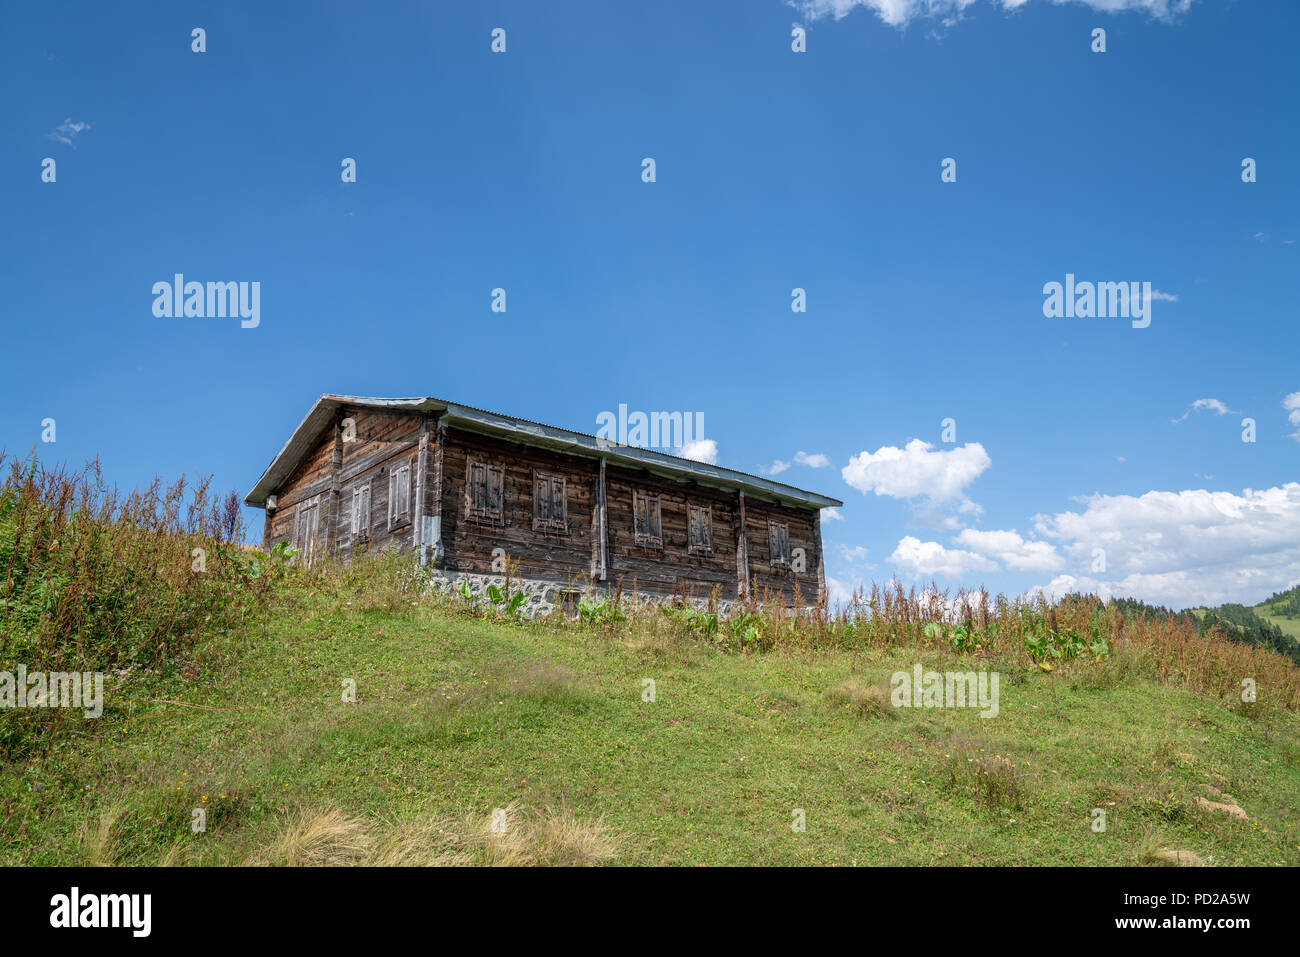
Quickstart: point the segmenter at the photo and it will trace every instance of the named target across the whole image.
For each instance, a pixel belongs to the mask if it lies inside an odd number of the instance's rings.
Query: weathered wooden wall
[[[444,552],[443,567],[453,571],[492,574],[493,549],[503,548],[522,576],[580,583],[588,578],[592,569],[593,515],[598,461],[519,445],[460,430],[449,429],[442,452],[442,533]],[[467,473],[470,459],[504,467],[504,513],[502,525],[469,517],[467,506]],[[536,471],[564,476],[567,496],[567,532],[543,531],[533,529],[533,480]]]
[[[356,550],[423,546],[428,560],[436,560],[427,536],[435,526],[421,521],[422,515],[440,519],[441,568],[456,572],[494,574],[494,550],[503,549],[521,576],[581,584],[600,577],[599,459],[560,453],[440,425],[434,417],[344,408],[279,491],[278,505],[266,523],[266,548],[293,537],[295,506],[319,494],[322,501],[320,539],[349,559]],[[716,588],[720,598],[731,599],[741,590],[740,574],[746,566],[755,593],[772,592],[794,601],[796,585],[806,603],[817,601],[823,564],[818,512],[745,497],[743,549],[739,537],[741,495],[610,463],[605,467],[605,586],[659,595],[683,589],[704,598]],[[502,522],[474,519],[468,513],[467,476],[471,459],[502,467],[504,478]],[[567,524],[565,531],[533,529],[534,476],[538,471],[565,477]],[[638,490],[660,496],[662,548],[636,544],[633,498]],[[392,528],[388,524],[389,473],[408,461],[411,465],[411,518]],[[711,508],[712,549],[705,555],[688,549],[688,515],[691,504]],[[371,482],[370,542],[355,541],[350,527],[353,488]],[[768,522],[773,519],[787,523],[792,558],[802,549],[801,567],[775,567],[771,562]],[[355,441],[341,441],[342,419],[355,422]]]
[[[320,542],[329,542],[349,559],[354,548],[409,547],[413,541],[413,522],[416,509],[415,482],[421,417],[404,413],[388,413],[344,408],[335,425],[326,431],[279,491],[277,507],[272,513],[265,547],[293,539],[296,506],[315,495],[322,495]],[[390,529],[388,524],[389,470],[409,461],[412,466],[412,518]],[[371,484],[369,544],[361,545],[351,533],[352,490],[366,481]],[[353,419],[356,440],[342,441],[343,419]],[[335,447],[341,448],[341,457],[335,462]],[[331,495],[337,487],[337,498]]]

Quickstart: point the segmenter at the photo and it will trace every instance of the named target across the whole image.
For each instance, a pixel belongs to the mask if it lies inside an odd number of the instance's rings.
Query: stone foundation
[[[612,600],[612,593],[606,588],[596,587],[586,583],[571,583],[540,579],[513,577],[509,583],[511,593],[522,591],[527,597],[519,611],[521,616],[529,618],[548,615],[564,605],[567,596],[576,609],[576,602],[583,597],[593,601]],[[487,592],[489,586],[505,587],[506,583],[505,575],[486,575],[433,569],[430,573],[430,590],[442,594],[459,595],[462,580],[467,582],[480,607],[491,607]],[[676,597],[670,594],[652,594],[637,592],[636,604],[647,607],[670,603]],[[715,604],[716,611],[725,616],[733,603],[731,599],[719,599]],[[708,606],[707,598],[695,598],[690,603],[698,609],[705,610]],[[622,604],[629,606],[633,604],[633,595],[624,591],[621,600]]]

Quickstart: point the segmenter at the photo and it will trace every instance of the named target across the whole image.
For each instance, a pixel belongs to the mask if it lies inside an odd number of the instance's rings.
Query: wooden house
[[[467,576],[477,585],[498,578],[507,555],[517,576],[544,589],[620,588],[653,598],[688,593],[732,599],[739,595],[766,593],[812,604],[826,593],[819,510],[842,502],[761,477],[428,397],[393,399],[321,395],[245,499],[246,504],[265,509],[264,548],[285,540],[301,548],[307,559],[329,551],[347,560],[363,549],[407,549],[449,582]]]

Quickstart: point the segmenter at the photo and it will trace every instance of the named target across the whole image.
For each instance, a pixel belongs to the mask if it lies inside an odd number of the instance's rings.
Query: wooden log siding
[[[448,429],[443,450],[442,531],[445,569],[478,574],[492,574],[493,549],[504,549],[522,576],[565,582],[583,582],[590,577],[596,483],[590,460],[508,442],[458,429]],[[566,528],[534,529],[535,506],[535,477],[538,472],[564,479]],[[498,520],[494,485],[499,470],[500,480],[500,508]],[[475,473],[479,478],[481,492],[470,492]],[[472,469],[472,463],[481,463],[485,468]]]
[[[346,561],[357,547],[425,550],[447,571],[493,574],[493,549],[505,549],[521,576],[559,582],[604,581],[607,586],[663,596],[682,586],[704,598],[717,587],[724,598],[767,591],[793,601],[795,585],[810,604],[826,591],[817,509],[787,506],[698,484],[687,477],[663,477],[632,466],[611,464],[602,457],[574,455],[468,431],[422,415],[343,408],[343,417],[322,436],[277,490],[277,508],[268,509],[263,531],[267,547],[294,537],[297,506],[317,496],[328,499],[337,491],[340,502],[330,514],[322,501],[316,540],[323,544],[330,535]],[[407,518],[390,529],[388,521],[393,470],[410,467]],[[472,516],[471,461],[497,469],[486,500],[479,495],[480,517]],[[353,493],[368,486],[370,543],[352,532]],[[342,421],[351,417],[356,440],[343,442],[341,460],[335,456]],[[641,519],[648,537],[637,543],[637,497],[647,500]],[[539,506],[539,479],[545,475],[550,496],[545,508]],[[657,529],[650,517],[650,501],[657,501]],[[772,521],[786,530],[773,541]],[[437,518],[425,531],[422,516]]]
[[[820,587],[817,569],[822,557],[817,525],[820,516],[816,511],[784,508],[775,504],[747,498],[746,543],[749,558],[749,579],[759,598],[764,590],[792,597],[797,583],[804,601],[810,604],[815,601]],[[773,562],[772,521],[784,527],[784,534],[776,540],[783,543],[792,560],[783,563],[779,552]],[[795,568],[796,549],[802,549],[802,571]]]
[[[265,545],[269,549],[278,541],[294,541],[296,505],[317,496],[331,496],[337,483],[341,500],[348,499],[348,507],[337,506],[319,519],[329,524],[317,526],[319,537],[331,536],[345,560],[349,559],[355,544],[351,530],[351,494],[358,485],[370,483],[371,532],[369,548],[409,547],[411,539],[406,533],[410,519],[390,529],[387,521],[391,467],[409,460],[414,463],[420,425],[418,417],[344,408],[331,428],[323,435],[278,491],[278,507],[271,517]],[[354,441],[343,441],[343,422],[351,418],[355,435]],[[336,441],[342,445],[342,457],[335,472]],[[400,533],[401,539],[394,541],[394,533]]]
[[[734,494],[688,482],[657,477],[641,471],[611,466],[606,469],[609,556],[606,580],[613,586],[621,583],[625,593],[634,585],[643,592],[668,593],[681,584],[705,597],[716,587],[721,588],[720,597],[729,599],[735,596],[737,576],[734,556],[715,547],[712,554],[689,552],[689,505],[702,505],[710,507],[714,543],[734,541],[737,518],[737,500]],[[658,497],[662,547],[654,548],[637,544],[635,534],[634,492],[650,490]]]

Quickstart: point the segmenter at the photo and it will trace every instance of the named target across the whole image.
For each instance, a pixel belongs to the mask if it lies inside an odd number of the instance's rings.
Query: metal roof
[[[264,507],[268,496],[285,481],[304,456],[334,423],[336,411],[344,406],[411,413],[440,413],[439,421],[450,426],[544,448],[643,469],[665,477],[694,480],[703,485],[732,490],[743,490],[747,495],[801,507],[822,508],[843,505],[842,501],[761,477],[644,448],[620,444],[590,435],[453,403],[433,397],[385,398],[322,394],[245,498],[246,505]]]

